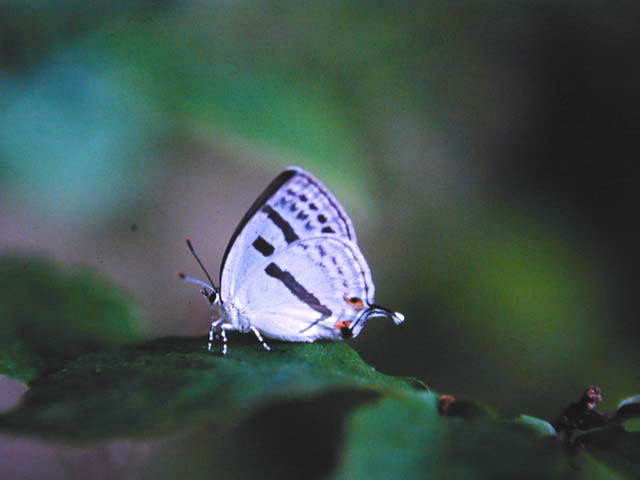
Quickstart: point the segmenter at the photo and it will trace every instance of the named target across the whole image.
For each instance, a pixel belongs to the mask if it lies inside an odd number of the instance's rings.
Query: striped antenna
[[[198,284],[199,285],[204,287],[208,287],[212,290],[212,294],[208,297],[212,303],[218,295],[218,289],[214,285],[214,283],[210,275],[202,262],[199,257],[196,253],[194,248],[189,237],[185,240],[190,251],[201,268],[205,274],[210,283],[209,285],[203,282],[198,281],[192,277],[189,277],[183,274],[178,274],[183,280]]]

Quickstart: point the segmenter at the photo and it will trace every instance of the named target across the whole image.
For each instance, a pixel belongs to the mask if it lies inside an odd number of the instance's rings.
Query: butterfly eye
[[[218,295],[216,291],[213,291],[208,297],[208,299],[211,305],[212,305],[217,302],[218,296]]]
[[[217,301],[218,295],[216,291],[209,292],[206,288],[202,288],[200,292],[210,303],[212,305]]]
[[[362,299],[358,297],[352,296],[350,297],[345,295],[345,301],[352,307],[357,310],[361,309],[365,307],[365,305]]]

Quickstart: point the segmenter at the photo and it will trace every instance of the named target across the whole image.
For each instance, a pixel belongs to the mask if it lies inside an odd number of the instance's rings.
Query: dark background
[[[352,344],[377,370],[397,375],[416,376],[436,390],[488,404],[505,414],[526,413],[551,418],[591,383],[603,387],[605,410],[639,389],[638,346],[638,137],[640,122],[640,9],[635,2],[301,2],[235,2],[173,1],[67,2],[1,2],[0,12],[0,251],[44,253],[64,264],[89,265],[122,286],[139,305],[147,336],[206,334],[208,309],[195,290],[177,281],[176,270],[199,273],[182,240],[189,234],[212,271],[217,271],[228,238],[251,202],[281,169],[294,163],[311,171],[333,190],[355,222],[361,247],[372,268],[379,303],[403,312],[408,320],[397,329],[388,321],[372,322]]]

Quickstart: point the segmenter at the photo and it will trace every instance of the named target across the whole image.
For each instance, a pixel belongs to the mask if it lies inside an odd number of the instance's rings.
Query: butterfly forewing
[[[233,234],[223,258],[221,269],[221,294],[223,301],[234,298],[241,284],[268,260],[296,243],[309,238],[338,238],[353,243],[356,250],[354,229],[351,221],[336,199],[315,177],[297,167],[292,167],[280,174],[254,203],[242,220]]]
[[[356,244],[344,238],[320,236],[296,241],[260,263],[234,293],[233,302],[236,307],[250,315],[252,324],[269,337],[294,341],[309,341],[320,338],[340,338],[340,325],[353,321],[361,314],[366,302],[373,302],[374,291],[368,266]]]

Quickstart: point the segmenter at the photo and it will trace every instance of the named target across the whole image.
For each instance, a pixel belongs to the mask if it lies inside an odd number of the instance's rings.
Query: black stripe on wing
[[[312,309],[321,314],[319,318],[310,325],[312,326],[332,316],[332,312],[327,306],[322,304],[317,297],[305,289],[305,287],[300,284],[290,272],[283,270],[275,263],[271,263],[265,268],[265,272],[270,276],[282,282],[284,285],[293,295]]]
[[[253,242],[252,246],[264,256],[266,257],[272,255],[274,251],[274,247],[261,236],[258,236],[256,240]]]
[[[299,239],[298,235],[294,231],[290,223],[285,220],[282,216],[269,205],[264,205],[261,210],[266,213],[268,217],[282,232],[287,243],[291,243]]]
[[[222,273],[229,253],[233,245],[245,226],[251,219],[273,195],[275,193],[288,181],[297,174],[299,173],[298,170],[293,169],[289,169],[284,171],[273,180],[256,200],[245,214],[236,228],[228,243],[222,259],[220,271],[220,277],[222,277]]]

